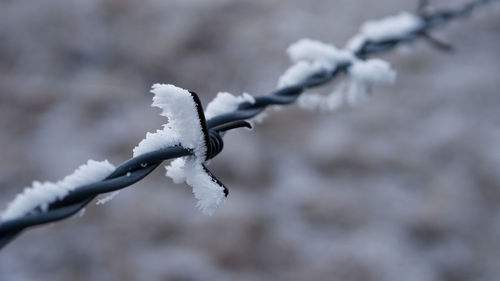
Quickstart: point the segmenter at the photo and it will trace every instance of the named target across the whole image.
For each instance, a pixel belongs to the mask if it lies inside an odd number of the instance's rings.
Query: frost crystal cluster
[[[208,120],[216,116],[226,114],[237,110],[240,105],[244,103],[255,104],[255,98],[247,93],[243,93],[241,96],[236,96],[226,92],[219,92],[215,98],[207,106],[205,112],[205,116],[207,120]],[[260,123],[268,116],[265,112],[262,112],[257,115],[249,120],[250,124],[253,121]]]
[[[364,100],[369,92],[369,88],[372,83],[392,83],[395,79],[396,74],[388,62],[378,59],[362,60],[358,58],[350,51],[338,49],[334,46],[310,39],[301,39],[289,47],[287,52],[291,60],[294,64],[280,77],[278,84],[278,88],[296,85],[302,83],[311,76],[322,72],[329,73],[335,70],[338,65],[345,64],[349,64],[347,71],[349,77],[349,81],[341,86],[333,90],[330,94],[325,96],[316,94],[304,94],[299,97],[298,103],[301,108],[311,110],[320,109],[318,110],[330,111],[338,109],[345,103],[356,104]]]
[[[246,102],[251,104],[255,103],[254,97],[244,92],[241,96],[235,96],[229,93],[225,92],[219,92],[215,98],[208,104],[205,112],[205,116],[207,120],[219,115],[225,114],[236,110],[241,103]]]
[[[355,59],[352,53],[338,49],[333,45],[326,44],[322,42],[310,39],[302,39],[287,48],[287,53],[294,64],[280,77],[278,84],[278,88],[296,85],[303,82],[312,75],[323,72],[330,72],[334,70],[337,64],[350,62]]]
[[[107,161],[98,161],[88,160],[88,162],[75,170],[72,174],[57,182],[33,182],[31,187],[26,187],[22,193],[18,194],[14,200],[8,204],[7,209],[1,214],[1,220],[4,221],[21,217],[38,209],[43,212],[47,211],[49,204],[62,199],[68,195],[68,193],[78,187],[100,181],[104,179],[111,174],[115,167]]]
[[[328,95],[310,94],[304,94],[299,97],[298,102],[299,106],[304,109],[330,111],[340,108],[346,103],[352,105],[367,99],[372,83],[393,83],[397,75],[388,62],[378,59],[361,59],[355,55],[368,42],[379,42],[413,36],[423,25],[423,20],[419,17],[406,12],[401,14],[376,21],[369,21],[362,25],[360,32],[349,41],[344,49],[340,49],[332,45],[310,39],[302,39],[293,44],[288,48],[287,53],[294,64],[279,78],[278,88],[300,85],[313,75],[322,74],[331,74],[338,66],[348,64],[347,71],[348,79]]]
[[[354,52],[359,50],[367,41],[374,42],[379,42],[387,40],[404,38],[414,35],[412,34],[421,28],[424,23],[420,17],[407,12],[402,12],[398,15],[389,17],[379,20],[366,21],[361,27],[359,33],[349,40],[345,48]]]
[[[226,189],[206,168],[204,164],[207,156],[207,137],[204,132],[205,120],[202,111],[200,115],[201,105],[193,94],[186,90],[172,85],[162,84],[154,84],[152,90],[154,96],[152,106],[162,108],[162,115],[168,118],[168,123],[164,125],[162,129],[154,133],[148,133],[145,137],[133,151],[135,157],[145,153],[172,146],[179,145],[192,151],[193,155],[173,160],[166,168],[166,175],[172,178],[175,183],[185,182],[193,188],[193,192],[197,201],[197,207],[206,214],[212,214],[216,207],[224,201]],[[246,101],[252,102],[253,98],[247,94],[241,97],[235,97],[227,93],[221,93],[207,110],[207,114],[211,116],[235,110],[239,102]]]

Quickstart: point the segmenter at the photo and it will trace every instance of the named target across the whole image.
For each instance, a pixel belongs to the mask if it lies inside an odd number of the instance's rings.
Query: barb
[[[250,127],[249,123],[245,121],[255,117],[264,111],[268,106],[290,104],[296,101],[301,94],[308,89],[324,85],[331,81],[340,74],[347,73],[352,67],[355,60],[364,60],[369,56],[390,50],[398,45],[411,42],[418,38],[430,39],[430,31],[454,19],[468,15],[477,7],[497,0],[475,0],[455,9],[439,10],[428,12],[428,1],[421,1],[418,10],[418,15],[414,16],[420,24],[386,33],[382,36],[370,36],[359,34],[353,38],[346,48],[352,58],[337,61],[329,67],[320,67],[310,73],[299,82],[286,85],[272,92],[268,95],[254,97],[252,101],[244,101],[239,103],[235,111],[210,117],[206,122],[196,94],[192,93],[194,98],[198,105],[198,112],[205,140],[206,150],[205,160],[213,158],[223,149],[223,136],[226,131],[242,127]],[[25,229],[34,226],[64,219],[78,212],[100,194],[119,190],[140,181],[160,165],[163,161],[176,158],[195,155],[194,150],[178,145],[169,147],[142,154],[123,163],[115,169],[110,175],[99,181],[79,186],[71,190],[62,198],[44,206],[39,206],[23,216],[0,221],[0,248],[6,245]],[[222,186],[220,182],[203,166],[203,168],[213,181]],[[445,47],[438,41],[431,39],[435,44]],[[226,196],[228,190],[224,190]]]

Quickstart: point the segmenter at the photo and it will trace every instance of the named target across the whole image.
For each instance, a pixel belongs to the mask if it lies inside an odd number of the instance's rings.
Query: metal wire
[[[36,210],[22,217],[0,222],[0,249],[10,242],[25,229],[29,227],[61,220],[73,215],[78,212],[100,194],[118,190],[131,185],[144,178],[160,165],[163,161],[184,156],[192,155],[191,151],[181,146],[174,146],[144,154],[130,159],[119,166],[106,178],[102,181],[78,187],[72,191],[63,199],[50,204],[46,211]],[[207,145],[208,151],[207,160],[215,157],[223,148],[223,135],[225,131],[244,126],[249,124],[241,121],[250,119],[262,112],[267,106],[291,104],[307,89],[324,85],[329,82],[349,68],[350,63],[342,63],[337,65],[333,71],[316,73],[297,85],[285,87],[274,91],[267,95],[255,97],[255,103],[243,102],[239,105],[236,111],[216,116],[206,121],[208,141]],[[426,4],[420,5],[419,14],[424,23],[420,28],[408,34],[404,37],[391,38],[381,41],[366,41],[355,54],[358,58],[363,59],[371,55],[390,50],[402,43],[408,43],[418,38],[429,38],[428,32],[454,19],[469,15],[476,7],[498,0],[474,0],[455,9],[441,10],[430,12],[425,11]]]

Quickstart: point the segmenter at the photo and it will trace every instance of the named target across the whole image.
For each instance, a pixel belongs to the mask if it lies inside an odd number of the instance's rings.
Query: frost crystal
[[[195,156],[204,157],[206,152],[204,137],[197,109],[197,105],[193,99],[190,92],[184,89],[168,84],[154,84],[151,91],[154,94],[152,106],[160,108],[162,111],[161,115],[168,118],[168,123],[164,125],[163,130],[158,130],[155,134],[147,133],[146,139],[142,140],[134,150],[134,157],[145,153],[174,145],[179,144],[188,149],[194,150]]]
[[[388,17],[380,20],[374,21],[368,21],[362,25],[361,29],[361,33],[366,36],[370,40],[375,40],[373,41],[384,40],[390,38],[398,38],[406,36],[406,35],[415,31],[420,28],[423,24],[423,20],[419,17],[410,13],[406,12],[402,12],[398,15]]]
[[[286,70],[284,74],[279,78],[278,84],[278,88],[281,88],[289,86],[293,86],[301,83],[305,81],[309,77],[317,73],[328,71],[331,68],[326,64],[315,62],[299,61]]]
[[[351,52],[339,49],[332,45],[315,40],[305,38],[298,41],[289,46],[287,50],[290,60],[295,63],[280,77],[278,84],[278,88],[299,84],[303,82],[310,76],[323,72],[330,72],[334,70],[337,64],[348,62],[354,59],[354,57]]]
[[[395,80],[396,74],[389,63],[379,59],[361,60],[355,56],[353,50],[347,49],[341,50],[332,45],[326,44],[319,41],[308,39],[302,39],[291,45],[287,50],[288,55],[294,64],[281,76],[278,84],[278,88],[295,85],[302,83],[308,78],[316,74],[323,72],[330,72],[334,70],[341,64],[350,64],[347,68],[347,73],[349,76],[349,82],[346,87],[334,91],[330,94],[325,96],[316,94],[304,94],[299,97],[298,102],[299,107],[308,110],[332,111],[337,109],[344,105],[344,100],[351,104],[356,104],[364,100],[368,97],[368,91],[372,83],[389,83]],[[374,36],[377,30],[387,30],[386,26],[387,22],[405,22],[405,16],[401,16],[396,19],[392,18],[375,23],[368,24],[363,30]],[[366,40],[366,36],[362,34],[354,38],[357,44],[362,44]],[[406,31],[409,25],[404,25]],[[388,31],[384,34],[389,34]]]
[[[44,213],[47,209],[49,204],[62,199],[71,191],[78,187],[100,181],[106,178],[116,168],[106,160],[101,162],[88,160],[88,162],[75,170],[72,174],[57,182],[33,182],[31,187],[26,187],[22,193],[17,195],[15,199],[9,204],[7,208],[1,216],[2,221],[13,219],[23,216],[33,211],[38,207]]]
[[[203,165],[191,159],[191,161],[186,161],[184,168],[187,184],[193,187],[193,193],[198,201],[196,206],[204,213],[208,215],[212,215],[215,209],[224,201],[225,197],[224,188]]]
[[[299,107],[305,110],[333,111],[334,111],[342,107],[344,102],[344,96],[342,92],[338,91],[334,91],[328,95],[322,95],[313,93],[301,95],[298,99],[298,103]]]
[[[287,52],[292,62],[304,61],[317,62],[322,62],[331,69],[337,64],[341,62],[348,62],[354,58],[352,53],[344,50],[338,49],[333,45],[327,44],[320,41],[304,38],[294,43],[288,47]]]
[[[173,182],[179,184],[185,181],[189,185],[193,188],[193,194],[198,201],[196,205],[204,214],[212,215],[214,211],[225,199],[225,188],[205,167],[200,158],[193,156],[187,156],[189,157],[175,159],[166,167],[166,175],[171,178],[172,178]]]
[[[120,192],[120,190],[117,190],[106,196],[102,198],[97,201],[96,205],[102,205],[110,201],[116,197]]]
[[[368,99],[371,85],[373,83],[393,83],[396,77],[396,73],[392,68],[388,62],[378,59],[371,59],[366,61],[356,60],[348,70],[351,80],[347,89],[346,96],[348,104],[355,105],[364,102]]]
[[[172,179],[174,183],[179,184],[185,181],[186,181],[186,175],[184,169],[185,164],[185,160],[182,158],[177,158],[171,162],[169,166],[166,166],[166,175]]]
[[[362,34],[357,34],[351,38],[347,43],[345,47],[346,50],[349,50],[353,52],[359,51],[363,46],[367,40],[367,38]]]
[[[229,93],[225,92],[219,92],[215,98],[215,99],[210,102],[207,107],[205,112],[205,116],[207,120],[219,115],[231,112],[236,110],[240,104],[244,102],[248,102],[252,104],[255,103],[254,97],[244,92],[241,96],[235,96]]]
[[[358,51],[367,40],[377,42],[390,39],[395,39],[405,37],[420,29],[424,23],[420,17],[407,12],[402,12],[398,15],[389,17],[379,20],[365,22],[360,28],[360,32],[349,41],[346,46],[346,49],[353,51]]]
[[[367,81],[354,79],[350,79],[345,95],[346,100],[348,105],[354,106],[364,102],[368,100],[370,92],[370,85]]]
[[[204,145],[199,146],[204,142],[200,124],[197,114],[196,105],[188,91],[171,85],[161,84],[154,84],[151,91],[154,94],[152,106],[162,109],[161,115],[167,117],[169,121],[162,130],[158,130],[154,133],[147,133],[146,138],[139,143],[133,150],[134,157],[145,153],[180,144],[187,148],[195,149],[204,147]],[[204,155],[205,151],[195,151]]]
[[[352,65],[348,70],[349,73],[354,79],[363,81],[385,83],[393,83],[396,77],[396,73],[389,63],[385,61],[378,59],[370,59],[365,61],[359,60],[355,61]]]
[[[189,91],[172,85],[162,84],[154,84],[152,91],[154,95],[152,106],[162,108],[162,115],[168,117],[168,122],[163,129],[152,134],[148,132],[146,139],[142,140],[134,150],[134,157],[149,152],[179,144],[192,151],[194,155],[172,161],[167,168],[166,175],[172,178],[175,183],[180,183],[184,181],[193,188],[193,192],[198,201],[197,206],[206,214],[212,214],[215,208],[222,203],[225,197],[225,188],[204,166],[207,150],[204,131],[203,129],[205,125],[202,121],[200,115],[201,105]],[[235,97],[227,93],[221,93],[206,113],[215,114],[233,110],[242,101],[252,102],[253,98],[247,94],[240,97]]]

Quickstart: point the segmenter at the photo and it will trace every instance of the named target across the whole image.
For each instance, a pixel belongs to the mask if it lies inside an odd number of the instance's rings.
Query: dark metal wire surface
[[[61,200],[51,203],[46,211],[36,210],[22,217],[0,222],[0,249],[10,242],[25,229],[29,227],[61,220],[73,215],[79,211],[100,194],[115,191],[131,185],[145,177],[166,160],[191,155],[191,151],[180,146],[175,146],[143,154],[128,160],[116,168],[113,173],[101,181],[78,187]],[[307,89],[323,85],[331,81],[339,74],[345,72],[350,66],[350,62],[337,64],[334,70],[315,73],[299,84],[282,88],[274,91],[267,95],[255,97],[255,103],[242,102],[236,111],[216,116],[206,121],[209,138],[207,160],[215,157],[223,148],[222,134],[227,130],[243,126],[239,121],[250,119],[263,111],[268,105],[278,105],[291,104]],[[380,41],[366,41],[355,54],[358,58],[362,59],[375,54],[393,49],[397,45],[410,42],[418,38],[424,38],[438,47],[442,47],[438,41],[429,36],[429,31],[443,25],[451,20],[468,15],[477,7],[498,0],[475,0],[454,9],[441,10],[426,12],[426,1],[421,1],[418,13],[424,24],[418,29],[403,37],[391,38]]]

